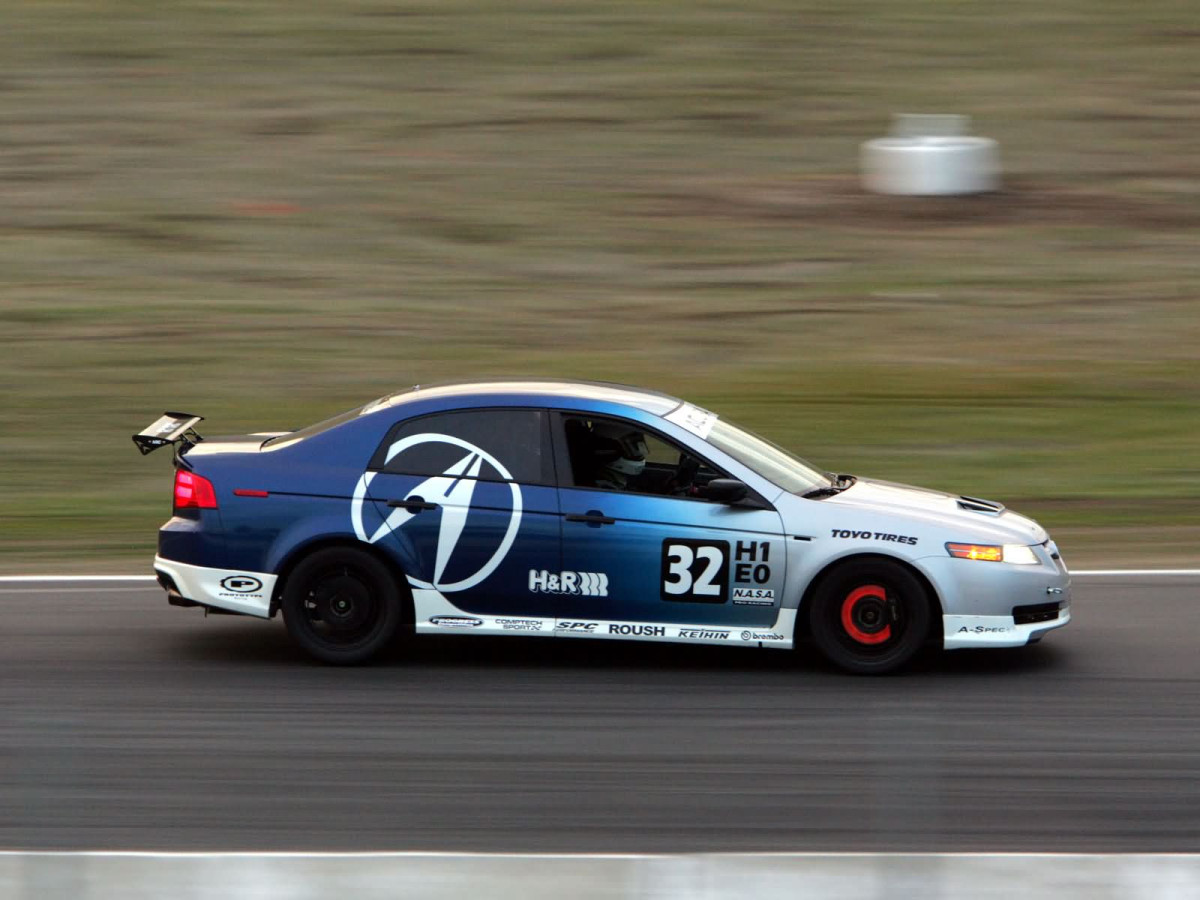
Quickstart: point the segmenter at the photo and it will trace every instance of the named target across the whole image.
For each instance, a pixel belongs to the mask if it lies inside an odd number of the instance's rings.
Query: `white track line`
[[[1200,569],[1108,569],[1106,570],[1073,570],[1069,573],[1073,576],[1089,577],[1152,576],[1195,576],[1200,575]]]
[[[116,587],[91,586],[87,587],[56,587],[50,588],[42,586],[18,587],[14,586],[0,585],[0,591],[4,596],[27,595],[44,595],[51,592],[56,596],[63,596],[73,594],[79,594],[94,596],[107,593],[128,595],[139,590],[144,592],[162,590],[156,585],[143,585]]]
[[[914,851],[786,851],[639,853],[567,852],[560,853],[542,852],[374,851],[198,851],[88,850],[82,851],[0,850],[0,857],[79,857],[102,858],[197,859],[328,859],[336,860],[423,859],[484,860],[488,859],[545,860],[654,860],[704,857],[712,859],[849,860],[876,858],[949,860],[998,859],[1022,860],[1031,859],[1046,860],[1117,859],[1173,860],[1200,863],[1200,853],[1176,852],[1137,852],[1127,853],[1031,851]]]
[[[18,575],[14,576],[0,576],[0,583],[33,583],[56,582],[120,582],[143,581],[155,581],[156,577],[152,575]]]

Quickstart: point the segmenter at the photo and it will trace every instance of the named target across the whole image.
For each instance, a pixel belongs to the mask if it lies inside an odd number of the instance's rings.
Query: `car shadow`
[[[456,670],[494,669],[499,670],[554,669],[562,670],[695,671],[829,675],[851,678],[823,659],[815,647],[805,641],[794,651],[612,640],[503,636],[405,635],[365,668],[394,669],[414,668]],[[175,633],[172,657],[202,663],[324,668],[292,643],[282,623],[230,618],[226,621],[197,623],[197,628]],[[991,650],[926,651],[893,678],[967,678],[1041,673],[1064,666],[1070,651],[1049,641],[1028,647]]]
[[[277,621],[267,622],[247,617],[210,616],[190,627],[171,632],[171,659],[184,661],[221,664],[291,666],[308,662],[310,658],[292,642],[281,622]]]

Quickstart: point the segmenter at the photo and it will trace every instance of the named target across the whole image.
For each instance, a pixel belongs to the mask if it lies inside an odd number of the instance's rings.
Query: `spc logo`
[[[263,584],[261,580],[255,577],[247,575],[236,575],[223,578],[220,582],[221,587],[231,592],[244,594],[255,593],[261,591]]]
[[[507,468],[488,452],[460,438],[439,433],[422,433],[397,440],[387,451],[385,462],[389,462],[407,450],[430,443],[442,443],[465,450],[466,454],[445,469],[443,474],[429,478],[412,488],[404,499],[421,498],[437,502],[440,507],[440,520],[432,581],[424,581],[408,575],[408,581],[414,587],[450,592],[466,590],[479,584],[492,574],[509,552],[519,529],[523,506],[521,492]],[[483,463],[495,468],[511,492],[511,512],[508,526],[497,548],[487,561],[473,573],[448,584],[442,580],[446,568],[460,539],[470,511],[471,501]],[[367,489],[377,473],[365,471],[354,489],[351,506],[352,523],[358,539],[372,544],[405,525],[419,513],[402,507],[394,508],[384,522],[369,536],[364,525],[363,510]]]

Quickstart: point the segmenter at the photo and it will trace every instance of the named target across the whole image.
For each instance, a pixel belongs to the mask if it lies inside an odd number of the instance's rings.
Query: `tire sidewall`
[[[856,674],[883,674],[895,671],[910,661],[923,647],[929,633],[933,604],[928,590],[914,574],[900,564],[884,559],[864,559],[843,564],[823,578],[813,595],[809,610],[811,634],[815,643],[825,657],[840,668]],[[899,597],[906,621],[903,632],[893,645],[878,653],[866,648],[856,649],[839,622],[841,607],[846,597],[858,586],[881,584],[889,594]]]
[[[348,547],[333,547],[316,551],[302,560],[287,578],[282,594],[281,605],[284,621],[290,636],[305,651],[322,662],[338,665],[355,665],[368,661],[394,640],[400,628],[403,613],[400,592],[393,574],[385,564],[370,554]],[[351,645],[339,646],[325,641],[309,627],[306,602],[317,578],[331,569],[346,567],[369,584],[372,593],[379,603],[378,622],[367,637]]]

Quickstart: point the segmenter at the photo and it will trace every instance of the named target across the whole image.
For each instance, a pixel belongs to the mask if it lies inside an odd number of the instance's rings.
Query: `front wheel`
[[[932,602],[927,590],[912,573],[897,563],[879,559],[848,563],[829,574],[815,591],[810,605],[810,622],[813,639],[826,658],[844,670],[859,674],[883,674],[894,671],[909,662],[922,646],[929,631]]]
[[[367,661],[394,639],[401,623],[402,606],[396,583],[389,569],[373,556],[350,548],[335,547],[317,551],[299,563],[288,578],[283,593],[281,607],[287,629],[294,641],[312,656],[327,663],[351,666]]]

